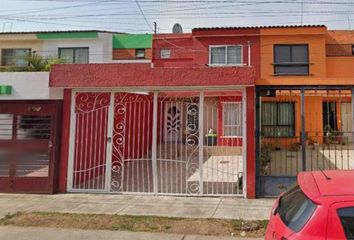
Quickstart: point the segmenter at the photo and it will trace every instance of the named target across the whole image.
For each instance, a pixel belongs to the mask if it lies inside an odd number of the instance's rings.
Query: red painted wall
[[[71,90],[69,89],[65,89],[64,92],[63,108],[62,121],[61,144],[60,154],[59,171],[59,192],[63,192],[62,193],[67,191],[67,175],[69,148],[70,126],[71,101]]]
[[[155,67],[202,67],[209,64],[209,45],[243,45],[243,61],[246,65],[248,62],[248,43],[251,47],[251,66],[255,69],[257,78],[260,77],[260,29],[213,29],[209,30],[193,30],[192,34],[160,34],[154,35],[153,42],[153,62]],[[160,53],[161,49],[170,49],[171,54],[170,58],[166,59],[160,57]]]
[[[153,120],[152,122],[153,114],[153,98],[152,94],[148,95],[131,94],[121,93],[115,93],[115,102],[113,132],[113,154],[112,163],[120,165],[123,159],[128,160],[138,159],[144,157],[149,158],[147,155],[151,153]]]
[[[75,133],[76,133],[74,144],[74,163],[73,168],[76,173],[73,178],[73,186],[76,188],[91,188],[96,189],[101,188],[104,182],[105,170],[107,161],[106,157],[107,141],[107,137],[110,135],[107,132],[110,98],[110,92],[96,93],[83,93],[77,93],[75,97],[76,129]],[[89,179],[94,179],[94,181],[88,182]],[[100,175],[101,179],[96,179]]]
[[[254,86],[256,78],[260,78],[260,45],[258,29],[212,29],[202,30],[198,29],[189,34],[170,34],[154,36],[152,59],[154,67],[149,64],[136,63],[132,64],[80,64],[70,65],[64,64],[54,65],[50,74],[50,87],[56,87],[73,88],[80,87],[103,88],[112,87],[116,88],[123,87],[143,87],[152,88],[156,87],[197,86]],[[246,47],[249,42],[251,43],[251,67],[210,67],[206,66],[209,62],[209,45],[232,45],[241,44],[245,46],[243,53],[244,62],[247,63],[248,51]],[[254,87],[247,87],[247,107],[246,111],[247,127],[247,198],[255,198],[255,172],[254,129]],[[70,104],[71,90],[65,90],[64,97],[63,122],[62,145],[60,167],[60,180],[59,187],[61,192],[66,192],[67,174],[67,166],[69,146],[70,116]],[[161,48],[171,48],[171,55],[170,59],[160,59],[160,52]],[[150,149],[149,143],[144,143],[144,149]],[[159,116],[163,113],[163,109],[159,109]],[[148,119],[141,123],[148,125]],[[232,145],[243,143],[228,142]],[[163,129],[157,131],[162,133]]]
[[[151,68],[150,64],[138,63],[130,63],[126,64],[62,64],[54,65],[50,74],[50,87],[63,87],[67,88],[86,87],[102,88],[105,87],[152,87],[199,86],[207,86],[254,85],[255,79],[255,69],[248,67],[200,67],[192,68],[188,67],[180,68]]]
[[[247,87],[246,90],[247,99],[246,100],[246,121],[247,127],[246,125],[247,151],[247,190],[246,194],[247,198],[251,198],[251,199],[256,197],[256,171],[255,148],[255,87]]]
[[[224,135],[223,122],[223,113],[224,111],[223,106],[223,102],[242,102],[242,97],[240,96],[236,96],[238,97],[219,97],[218,108],[218,119],[217,126],[218,124],[217,130],[217,134],[218,138],[217,143],[220,146],[242,146],[242,137],[238,138],[233,137],[226,137],[220,138],[222,137],[219,137]]]

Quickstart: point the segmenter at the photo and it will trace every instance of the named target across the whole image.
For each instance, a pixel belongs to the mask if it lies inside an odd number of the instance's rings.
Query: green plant
[[[325,135],[324,139],[324,143],[328,145],[333,144],[344,144],[345,146],[345,141],[343,136],[344,134],[344,133],[340,131],[333,130],[328,124],[324,129],[326,135]]]
[[[274,146],[270,143],[263,143],[261,144],[260,159],[261,170],[264,174],[266,170],[266,169],[271,161],[272,157],[271,155],[274,150]]]
[[[27,67],[8,66],[0,69],[1,72],[47,72],[51,70],[51,66],[54,64],[61,64],[65,63],[65,60],[54,57],[44,57],[35,53],[29,53],[28,55],[24,56],[24,58],[28,63]]]
[[[301,147],[301,144],[297,142],[293,143],[291,143],[288,148],[288,150],[292,152],[296,152],[300,151]]]
[[[308,135],[308,133],[306,133],[306,137],[307,143],[309,146],[312,146],[316,144],[317,143],[313,138]]]

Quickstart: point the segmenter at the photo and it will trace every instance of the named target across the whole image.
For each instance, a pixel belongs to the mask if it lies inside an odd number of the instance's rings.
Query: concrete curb
[[[46,195],[24,194],[0,194],[0,217],[3,217],[7,212],[14,213],[21,211],[28,212],[37,211],[71,213],[104,214],[133,215],[137,216],[142,215],[171,217],[200,218],[236,219],[251,220],[259,220],[268,219],[274,199],[263,199],[251,200],[240,198],[185,197],[161,196],[112,195],[100,194],[66,194]]]
[[[226,237],[210,236],[189,235],[177,234],[155,233],[136,232],[118,231],[92,230],[69,229],[51,228],[23,227],[5,226],[0,226],[0,239],[3,240],[59,240],[67,239],[74,240],[112,240],[110,239],[119,240],[160,240],[164,239],[175,240],[234,240],[243,239],[256,240],[257,238]]]

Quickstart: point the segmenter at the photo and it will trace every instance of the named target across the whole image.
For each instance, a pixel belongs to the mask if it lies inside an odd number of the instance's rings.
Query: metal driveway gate
[[[277,195],[285,190],[295,182],[297,174],[301,171],[332,170],[339,170],[354,169],[354,140],[353,121],[354,117],[353,93],[351,87],[333,87],[271,87],[257,88],[257,109],[256,113],[257,125],[257,141],[258,185],[258,194],[264,196]]]
[[[68,190],[75,192],[102,192],[189,195],[243,195],[245,174],[244,154],[245,143],[244,134],[245,122],[244,111],[245,97],[242,91],[216,92],[157,92],[153,93],[143,92],[86,92],[73,92],[73,96],[69,166],[68,173],[69,177]]]

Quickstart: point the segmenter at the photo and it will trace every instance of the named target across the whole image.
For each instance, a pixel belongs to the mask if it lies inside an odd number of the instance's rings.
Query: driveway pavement
[[[4,216],[8,213],[15,213],[21,211],[29,212],[38,211],[76,213],[105,214],[132,215],[150,215],[174,217],[201,218],[236,219],[253,220],[259,220],[268,219],[271,208],[274,201],[273,199],[263,199],[251,200],[240,198],[222,198],[200,197],[180,197],[158,196],[115,195],[101,194],[65,194],[45,195],[23,194],[0,194],[0,218]]]
[[[130,240],[160,240],[164,239],[173,240],[230,240],[247,239],[249,238],[227,237],[205,236],[175,234],[131,232],[119,231],[86,230],[68,229],[44,228],[40,228],[28,227],[24,228],[20,227],[0,227],[0,239],[3,240],[59,240],[67,239],[74,240]],[[256,238],[251,238],[254,240]]]

